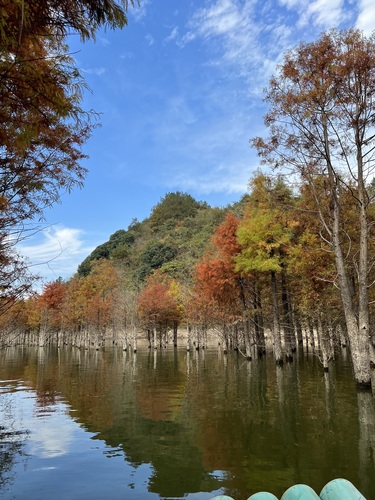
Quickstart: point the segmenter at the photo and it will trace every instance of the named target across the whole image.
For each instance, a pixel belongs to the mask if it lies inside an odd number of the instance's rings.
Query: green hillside
[[[120,229],[110,236],[109,240],[96,247],[92,253],[79,265],[77,273],[81,277],[88,276],[92,268],[92,262],[102,259],[109,259],[128,272],[130,279],[141,284],[154,270],[161,269],[166,272],[172,277],[185,280],[189,278],[192,268],[203,254],[216,227],[223,221],[228,210],[240,213],[244,204],[245,197],[233,206],[221,208],[217,207],[212,207],[205,202],[197,201],[190,194],[179,192],[174,192],[166,194],[152,210],[149,217],[140,222],[135,218],[126,230]]]

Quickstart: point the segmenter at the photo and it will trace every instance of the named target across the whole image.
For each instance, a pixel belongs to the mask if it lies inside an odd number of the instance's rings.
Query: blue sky
[[[33,270],[47,280],[70,277],[75,273],[78,265],[97,245],[103,243],[118,229],[126,229],[133,219],[143,220],[166,193],[174,191],[188,192],[198,200],[206,201],[213,206],[223,206],[236,201],[246,192],[249,179],[259,165],[259,160],[248,139],[265,133],[263,118],[266,108],[263,102],[263,91],[286,51],[301,42],[315,40],[325,30],[333,27],[344,28],[356,26],[369,35],[375,26],[375,1],[365,0],[140,0],[140,6],[128,9],[129,24],[123,30],[99,32],[95,42],[81,44],[77,36],[70,39],[70,47],[91,91],[85,94],[83,106],[101,113],[101,124],[83,150],[90,156],[85,165],[89,170],[84,188],[62,196],[62,203],[46,211],[45,230],[22,243],[21,252],[31,260]]]

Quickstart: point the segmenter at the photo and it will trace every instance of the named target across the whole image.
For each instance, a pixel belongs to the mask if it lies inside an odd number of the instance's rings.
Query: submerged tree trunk
[[[358,269],[358,320],[354,299],[354,291],[349,278],[345,265],[345,261],[341,244],[340,233],[340,210],[337,189],[335,182],[333,169],[329,167],[330,180],[333,187],[332,191],[331,202],[333,223],[332,228],[332,241],[335,259],[338,280],[345,318],[353,365],[355,379],[358,385],[363,386],[371,386],[371,379],[369,349],[369,334],[368,291],[367,280],[368,266],[367,262],[368,244],[368,235],[367,218],[363,200],[360,207],[360,243]]]
[[[173,323],[173,343],[174,347],[177,347],[177,341],[178,327],[178,323],[179,322],[175,321]]]
[[[251,345],[250,328],[249,321],[247,320],[244,325],[245,329],[244,330],[244,336],[245,352],[246,358],[248,361],[252,361]]]
[[[42,315],[41,322],[39,330],[38,343],[39,347],[42,347],[46,345],[48,337],[48,312],[43,310]]]
[[[242,306],[242,314],[244,330],[244,336],[245,354],[248,361],[252,360],[251,345],[251,330],[250,325],[249,314],[246,297],[245,290],[244,282],[244,278],[240,277],[238,281],[240,292],[240,298]]]
[[[262,307],[261,297],[258,283],[255,281],[254,288],[254,294],[253,301],[254,313],[255,333],[255,337],[258,356],[262,356],[265,352],[265,340],[263,320]]]
[[[277,290],[276,273],[273,271],[271,271],[271,283],[272,293],[273,315],[273,326],[274,348],[274,353],[277,365],[282,365],[283,363],[282,350],[281,341],[280,326],[278,305]]]
[[[137,351],[137,330],[134,324],[132,328],[133,338],[133,352],[136,353]]]
[[[329,367],[329,363],[333,358],[331,346],[331,341],[328,329],[326,325],[322,320],[322,314],[318,312],[317,327],[317,331],[319,342],[321,357],[322,362],[324,371],[328,373]]]
[[[284,338],[286,357],[288,361],[293,361],[293,352],[296,347],[294,329],[291,318],[291,308],[289,303],[289,299],[286,280],[286,275],[285,271],[284,266],[282,266],[281,275],[281,290],[282,310],[283,326]]]
[[[191,347],[191,326],[188,322],[187,327],[187,351],[190,351]]]

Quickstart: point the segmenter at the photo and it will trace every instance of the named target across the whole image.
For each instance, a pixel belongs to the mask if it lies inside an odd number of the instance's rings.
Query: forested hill
[[[222,223],[228,210],[238,213],[242,213],[246,195],[233,206],[222,208],[212,207],[205,202],[197,201],[189,194],[180,192],[167,193],[152,210],[149,217],[140,222],[135,218],[127,229],[120,229],[110,236],[109,240],[97,247],[78,267],[78,276],[85,277],[89,275],[93,267],[93,263],[102,259],[108,259],[126,271],[131,281],[141,284],[154,270],[159,269],[175,279],[186,279],[191,273],[192,268],[202,256],[216,227]]]

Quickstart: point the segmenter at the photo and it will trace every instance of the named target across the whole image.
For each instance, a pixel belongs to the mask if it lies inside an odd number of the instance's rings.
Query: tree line
[[[67,281],[58,280],[45,284],[42,291],[16,303],[8,312],[0,317],[3,346],[12,343],[45,345],[49,342],[99,348],[108,342],[126,349],[130,346],[135,349],[141,331],[151,347],[164,347],[168,341],[177,345],[180,330],[186,331],[187,349],[205,347],[209,335],[215,335],[226,351],[236,349],[249,359],[263,355],[267,346],[272,347],[277,365],[291,361],[299,345],[303,344],[317,352],[326,370],[339,345],[351,346],[337,280],[334,255],[328,242],[320,237],[320,224],[313,196],[318,193],[322,208],[329,210],[323,175],[315,175],[314,186],[308,182],[291,185],[282,175],[270,176],[258,171],[251,181],[249,193],[236,204],[220,209],[197,203],[191,196],[183,193],[170,193],[156,206],[148,219],[132,223],[127,230],[117,231],[106,244],[101,245],[80,265],[77,274]],[[345,249],[353,280],[356,270],[352,263],[360,244],[356,223],[355,201],[349,191],[342,206],[345,212],[346,232],[352,236]],[[191,210],[179,215],[172,201],[183,204],[187,200],[191,201]],[[368,341],[368,368],[373,357],[374,337]],[[165,219],[153,227],[153,215],[163,211]],[[369,205],[369,220],[375,221],[375,206]],[[370,254],[375,256],[375,247],[371,242]]]

